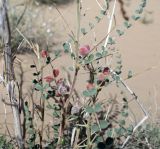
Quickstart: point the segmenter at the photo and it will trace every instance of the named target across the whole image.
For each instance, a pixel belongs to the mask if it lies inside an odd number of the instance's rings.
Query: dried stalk
[[[107,36],[104,46],[105,48],[107,46],[109,38],[109,34],[111,31],[113,21],[116,7],[117,1],[118,0],[115,0],[114,3],[112,11],[109,22],[109,25],[108,29]]]
[[[9,20],[7,12],[7,4],[6,0],[2,0],[2,9],[1,7],[2,13],[2,25],[3,35],[2,40],[3,38],[4,49],[3,54],[4,52],[4,58],[5,68],[4,72],[6,84],[7,84],[6,87],[9,97],[10,100],[13,113],[14,122],[15,136],[17,142],[20,149],[23,149],[24,147],[22,136],[21,125],[20,116],[17,101],[15,95],[15,84],[16,84],[14,80],[15,80],[13,64],[14,58],[13,52],[11,49],[11,34]],[[12,104],[14,105],[16,106],[12,106]]]
[[[80,129],[77,129],[75,139],[74,145],[73,149],[77,149],[79,147],[77,145],[78,143],[80,131]]]
[[[128,21],[129,20],[129,16],[128,18],[127,13],[125,9],[124,8],[124,1],[122,0],[118,0],[120,5],[120,8],[122,15],[123,18]]]

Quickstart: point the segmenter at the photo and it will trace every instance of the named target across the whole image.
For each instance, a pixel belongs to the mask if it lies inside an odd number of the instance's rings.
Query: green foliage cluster
[[[5,136],[1,135],[0,138],[0,148],[3,149],[14,149],[14,146],[12,142],[9,142]]]
[[[155,124],[157,123],[148,123],[144,125],[142,125],[142,126],[138,128],[138,130],[132,137],[130,141],[125,148],[128,149],[143,149],[141,148],[146,149],[151,148],[156,149],[160,148],[160,128],[159,123]]]

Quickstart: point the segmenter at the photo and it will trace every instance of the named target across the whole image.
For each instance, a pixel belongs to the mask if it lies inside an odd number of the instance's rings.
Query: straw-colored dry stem
[[[2,24],[3,39],[4,51],[3,49],[4,57],[4,63],[5,67],[4,71],[4,75],[6,83],[6,87],[11,104],[12,109],[13,113],[14,125],[15,133],[15,137],[18,145],[20,149],[23,149],[24,147],[23,141],[22,138],[21,123],[20,119],[20,115],[18,106],[17,101],[15,97],[15,84],[16,84],[14,80],[15,80],[14,73],[13,63],[14,59],[13,51],[11,49],[11,35],[9,21],[7,11],[7,2],[6,0],[2,0],[2,7],[1,5],[2,17],[3,21],[2,22],[3,26]]]

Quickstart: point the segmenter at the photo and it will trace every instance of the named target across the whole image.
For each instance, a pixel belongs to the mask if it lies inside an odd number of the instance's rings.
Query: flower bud
[[[58,77],[59,73],[60,73],[58,69],[53,69],[53,74],[55,78]]]
[[[94,88],[95,87],[94,84],[90,83],[88,83],[86,87],[88,91],[89,90],[90,90]]]
[[[48,56],[48,52],[46,50],[42,50],[41,53],[42,58],[46,58]]]
[[[107,67],[106,66],[103,70],[103,74],[106,75],[108,75],[110,72],[109,68]]]
[[[89,54],[90,50],[90,49],[89,45],[86,45],[82,46],[79,50],[80,55],[84,57],[85,56]]]
[[[49,83],[51,83],[53,81],[53,77],[52,76],[48,76],[44,78],[45,81]]]

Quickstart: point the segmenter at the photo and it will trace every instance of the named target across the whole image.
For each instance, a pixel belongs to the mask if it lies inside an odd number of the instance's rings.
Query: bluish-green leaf
[[[104,47],[104,46],[101,47],[101,51],[102,51],[101,54],[102,54],[102,57],[106,57],[108,53],[108,50],[107,47]],[[110,37],[109,40],[110,40]],[[110,44],[108,43],[108,44]],[[109,41],[108,42],[109,42]]]
[[[74,59],[75,59],[75,54],[73,53],[71,53],[71,58]]]
[[[60,117],[60,112],[58,111],[54,111],[52,114],[53,116],[57,118]]]
[[[58,131],[58,130],[60,126],[59,124],[55,124],[57,125],[53,125],[52,128],[55,130],[53,131]]]
[[[85,111],[88,113],[93,113],[94,111],[95,110],[91,107],[90,106],[86,107]]]
[[[124,126],[125,124],[125,120],[121,119],[123,120],[119,120],[119,125]]]
[[[40,91],[43,91],[43,86],[38,83],[35,85],[35,88]]]
[[[89,21],[89,25],[90,29],[93,29],[94,28],[94,24],[90,22]]]
[[[122,111],[121,114],[123,117],[128,117],[128,115],[129,115],[127,111]]]
[[[101,130],[102,129],[104,129],[108,127],[109,125],[108,121],[104,120],[100,120],[99,122]]]
[[[106,15],[106,11],[105,10],[102,10],[101,9],[100,14],[105,15]]]
[[[98,136],[96,140],[98,142],[103,142],[103,140],[104,140],[102,136]],[[97,148],[96,147],[96,149],[97,149]]]
[[[102,109],[102,107],[100,103],[96,103],[98,104],[95,104],[94,111],[96,112],[100,112]]]
[[[95,18],[98,24],[101,20],[101,18],[97,16]]]
[[[104,57],[109,53],[107,51],[103,51],[102,54],[103,58]]]
[[[65,53],[69,53],[70,51],[70,47],[69,42],[68,44],[67,42],[63,44],[64,51]]]
[[[87,34],[86,29],[85,28],[81,28],[81,32],[83,35]]]
[[[98,89],[94,88],[90,90],[89,91],[90,96],[93,96],[97,94],[97,90]]]
[[[135,13],[140,14],[143,12],[143,8],[141,6],[139,9],[135,10]]]
[[[49,88],[49,84],[48,83],[43,86],[43,90],[45,90]]]
[[[136,21],[141,18],[139,17],[141,16],[135,15],[134,15],[133,14],[132,19]]]
[[[120,76],[119,75],[115,75],[117,76],[114,76],[117,83],[118,82],[120,81]]]
[[[94,60],[94,55],[92,54],[91,53],[88,57],[88,61],[91,62]]]
[[[133,133],[133,126],[131,124],[127,129],[127,134],[130,135]]]
[[[102,54],[99,52],[96,53],[96,58],[99,59],[102,57]]]
[[[54,54],[56,58],[61,56],[61,50],[54,50]]]
[[[116,131],[117,136],[121,136],[124,135],[125,131],[126,132],[124,128],[115,128],[115,133]]]
[[[108,44],[112,44],[111,45],[115,44],[115,42],[112,37],[109,37],[108,42]]]
[[[107,137],[111,137],[113,133],[113,130],[112,129],[108,129],[105,133],[106,138]]]
[[[73,68],[72,66],[68,68],[70,71],[74,71],[74,66]]]
[[[122,60],[120,58],[118,61],[117,59],[117,64],[122,64]]]
[[[132,77],[133,75],[131,69],[128,73],[128,79]]]
[[[95,88],[92,89],[83,91],[83,95],[86,97],[91,97],[97,94],[97,89]]]
[[[139,5],[144,8],[145,6],[146,8],[146,1],[143,2]]]
[[[93,124],[91,127],[92,134],[93,133],[98,132],[100,129],[98,125],[97,124]]]
[[[127,21],[126,22],[125,20],[124,25],[127,29],[131,27],[133,25]]]
[[[49,99],[49,98],[48,94],[43,94],[42,98],[45,99]]]
[[[83,91],[83,96],[88,97],[90,97],[90,94],[88,90],[84,90],[86,91]]]
[[[124,33],[125,32],[118,29],[116,31],[119,36],[122,36]]]

